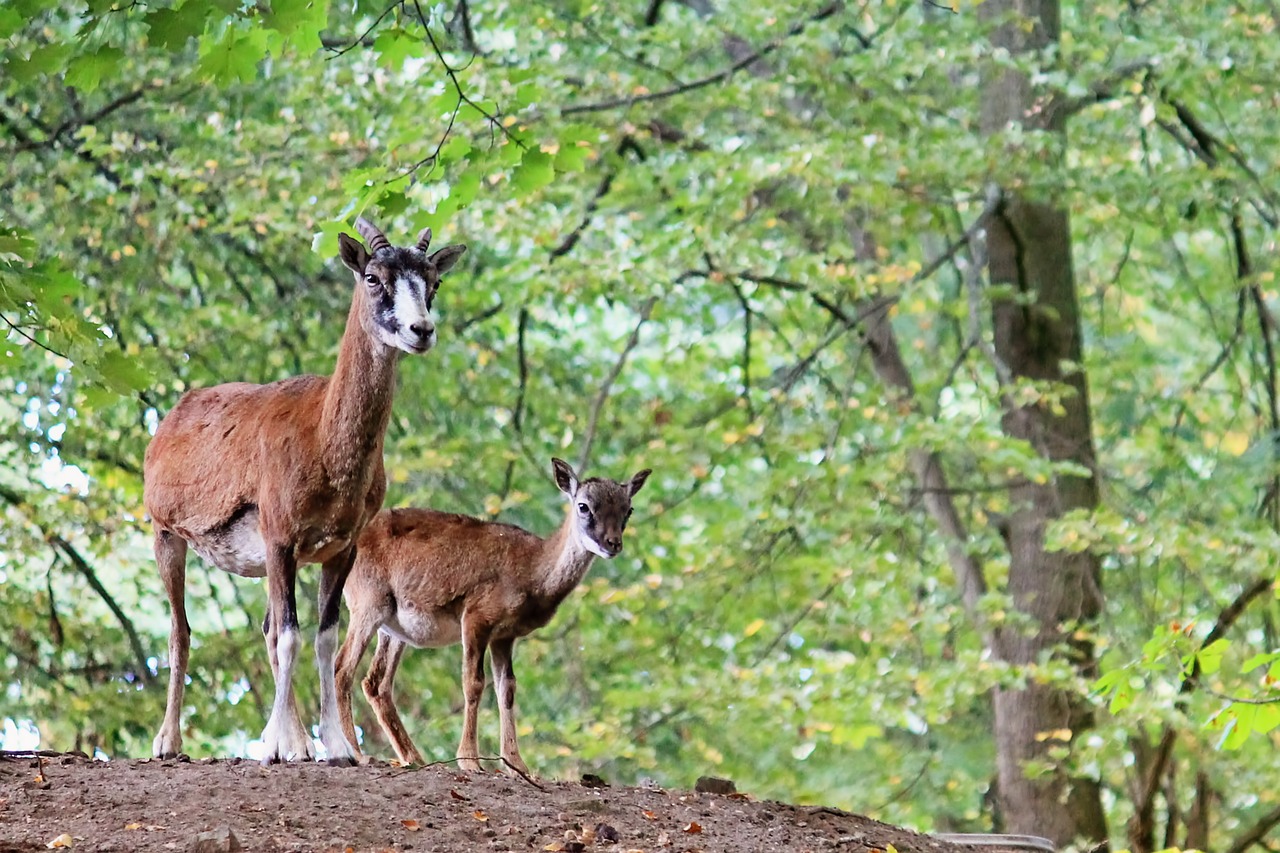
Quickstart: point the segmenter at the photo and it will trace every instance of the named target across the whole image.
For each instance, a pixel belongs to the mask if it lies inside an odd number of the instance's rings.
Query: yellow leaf
[[[1235,456],[1240,456],[1248,449],[1249,443],[1249,437],[1246,433],[1234,431],[1229,431],[1222,436],[1221,445],[1223,449]]]
[[[419,831],[421,827],[417,821],[412,819],[401,820],[402,825],[409,831]]]
[[[764,627],[766,623],[764,619],[758,618],[746,626],[744,630],[744,636],[750,637],[759,632]]]
[[[47,843],[46,848],[72,848],[74,845],[74,841],[71,835],[67,833],[64,833],[59,835],[51,841]]]
[[[488,817],[486,813],[482,810],[477,809],[473,813],[473,818],[479,821],[488,821]]]

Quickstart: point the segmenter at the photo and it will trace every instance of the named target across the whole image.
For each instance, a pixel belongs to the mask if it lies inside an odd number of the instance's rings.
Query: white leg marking
[[[300,720],[292,687],[292,677],[297,658],[300,641],[297,631],[292,629],[282,629],[277,640],[278,669],[275,695],[271,715],[263,733],[264,749],[263,761],[267,763],[287,760],[291,757],[309,760],[314,759],[314,746],[311,739]]]
[[[315,652],[320,681],[321,714],[320,738],[325,748],[328,762],[344,765],[356,763],[356,753],[344,734],[338,709],[335,679],[335,662],[337,650],[337,626],[318,632]]]

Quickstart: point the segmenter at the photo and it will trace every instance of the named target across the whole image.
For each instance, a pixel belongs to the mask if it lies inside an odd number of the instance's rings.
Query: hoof
[[[326,759],[323,763],[331,767],[352,767],[359,766],[360,762],[355,756],[347,756],[345,757],[335,757]]]

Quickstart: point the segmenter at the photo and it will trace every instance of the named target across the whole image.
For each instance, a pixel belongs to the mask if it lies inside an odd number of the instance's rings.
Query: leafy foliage
[[[550,776],[588,771],[679,785],[713,771],[760,795],[827,802],[922,828],[990,828],[992,688],[1051,682],[1109,709],[1069,758],[1107,788],[1113,835],[1142,807],[1137,791],[1165,727],[1175,733],[1157,810],[1181,825],[1201,784],[1222,804],[1209,818],[1216,847],[1276,808],[1278,535],[1275,229],[1280,209],[1275,14],[1260,4],[1065,3],[1058,48],[1015,57],[991,50],[977,5],[861,4],[543,2],[445,5],[300,2],[123,4],[20,1],[0,10],[6,209],[0,213],[0,311],[9,329],[0,361],[5,503],[0,651],[11,670],[0,714],[37,723],[46,744],[142,756],[162,716],[167,619],[141,507],[141,462],[150,430],[185,389],[230,380],[264,381],[330,368],[351,290],[335,256],[337,235],[361,212],[402,237],[426,226],[472,250],[441,291],[442,345],[427,358],[405,360],[388,441],[389,505],[422,504],[506,519],[545,533],[561,516],[546,468],[554,453],[611,475],[652,467],[622,558],[598,565],[550,627],[521,644],[521,737],[531,764]],[[1013,509],[1007,486],[1080,474],[1002,431],[1004,401],[1061,407],[1064,388],[1004,377],[990,358],[990,307],[976,225],[992,181],[1069,208],[1102,506],[1058,520],[1044,535],[1051,548],[1099,555],[1108,610],[1077,632],[1103,655],[1094,684],[1057,658],[1015,668],[987,654],[982,631],[1023,618],[1002,584],[1010,559],[999,524]],[[195,633],[187,725],[192,753],[242,752],[258,733],[271,680],[258,629],[265,592],[193,561],[188,585]],[[412,732],[429,753],[450,755],[457,735],[457,650],[413,653],[400,680]],[[937,452],[990,591],[971,620],[910,460],[912,450]],[[1026,70],[1045,109],[1063,110],[1069,137],[1016,127],[980,134],[981,75],[993,65]],[[869,304],[886,305],[914,387],[911,397],[880,382],[862,334]],[[369,749],[385,753],[373,716],[357,702]],[[315,708],[314,674],[301,674],[302,702]]]

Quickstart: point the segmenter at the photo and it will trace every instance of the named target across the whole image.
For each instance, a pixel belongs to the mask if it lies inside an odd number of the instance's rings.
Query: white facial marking
[[[424,352],[435,343],[435,324],[425,300],[426,286],[422,277],[416,272],[406,272],[395,281],[394,309],[393,313],[399,328],[397,339],[390,344],[408,352]],[[425,340],[414,328],[429,330]]]

